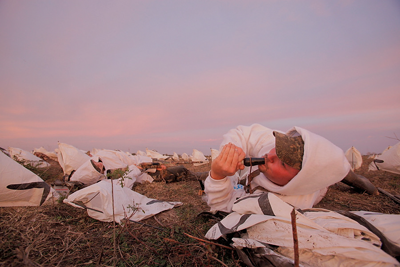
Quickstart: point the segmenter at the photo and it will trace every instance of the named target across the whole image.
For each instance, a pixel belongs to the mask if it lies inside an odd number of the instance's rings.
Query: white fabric
[[[138,221],[148,218],[163,211],[171,209],[174,207],[182,205],[182,202],[174,202],[160,201],[152,199],[133,191],[127,187],[121,187],[117,180],[113,182],[114,195],[114,206],[115,222],[120,223],[123,218],[130,218],[131,220]],[[80,201],[88,208],[87,212],[89,216],[97,220],[108,222],[113,221],[112,189],[111,180],[104,180],[82,189],[72,194],[63,202],[79,208],[81,207],[73,203]]]
[[[387,148],[383,150],[381,154],[385,153],[387,150],[391,149],[392,146],[388,146]]]
[[[188,161],[190,158],[188,154],[187,153],[183,153],[182,156],[181,156],[184,161]]]
[[[152,158],[148,157],[144,155],[134,155],[130,154],[129,156],[133,161],[135,165],[138,165],[142,163],[151,163],[153,162]]]
[[[147,149],[146,147],[146,152],[147,156],[154,159],[163,160],[168,158],[170,156],[164,156],[161,154],[153,150]]]
[[[371,262],[368,258],[364,259],[352,259],[347,256],[352,251],[346,253],[346,255],[342,254],[340,250],[337,252],[341,254],[331,255],[323,255],[316,252],[310,249],[304,249],[301,253],[301,259],[300,261],[304,267],[330,267],[334,266],[347,267],[396,267],[400,266],[400,265],[393,262],[384,261],[379,261],[379,259],[373,259]],[[291,257],[294,253],[293,248],[285,247],[281,247],[277,249],[280,254],[287,257]],[[363,253],[361,251],[356,250],[357,254]]]
[[[106,175],[98,172],[93,166],[90,159],[86,162],[74,172],[70,178],[70,181],[75,182],[80,182],[87,186],[94,184],[102,180],[107,179]],[[123,178],[117,179],[118,183],[123,185],[125,187],[132,188],[133,184],[136,182],[142,183],[146,181],[152,182],[153,180],[150,176],[150,180],[146,175],[143,175],[140,169],[135,165],[130,165],[128,169]],[[113,153],[109,154],[106,150],[104,153],[98,153],[104,157],[109,164],[110,158],[106,156],[113,156]],[[120,166],[122,168],[126,167],[125,163],[119,163],[118,161],[113,163],[112,167],[116,167]],[[94,156],[93,159],[97,159],[97,156]]]
[[[131,153],[114,150],[102,150],[111,153],[118,157],[120,161],[121,161],[128,165],[137,165],[144,162],[149,163],[151,163],[153,159],[147,156],[140,155],[136,156],[132,155]]]
[[[280,198],[289,203],[299,208],[310,208],[321,200],[326,193],[329,186],[340,181],[346,176],[350,169],[350,165],[341,149],[324,138],[299,127],[294,127],[288,132],[296,131],[302,136],[304,143],[304,152],[302,169],[289,183],[284,186],[280,186],[273,183],[265,177],[262,173],[253,179],[252,184],[252,188],[260,186],[272,192],[278,193]],[[239,126],[235,129],[230,130],[223,138],[220,149],[227,143],[232,143],[242,148],[247,157],[262,157],[275,147],[275,138],[273,135],[273,130],[258,124],[254,124],[250,126]],[[208,204],[212,210],[221,210],[229,212],[233,204],[236,199],[245,195],[244,189],[235,189],[229,184],[238,177],[230,177],[226,178],[221,181],[217,181],[208,176],[205,182],[205,193],[207,194]],[[246,174],[248,169],[241,171],[241,175]],[[257,169],[256,166],[253,171]]]
[[[295,129],[301,136],[304,142],[304,152],[302,168],[298,174],[287,184],[284,186],[279,186],[271,182],[263,177],[259,176],[254,179],[256,183],[273,192],[286,195],[306,195],[318,191],[342,180],[347,175],[350,170],[350,165],[344,155],[344,152],[338,147],[326,139],[320,136],[299,127],[295,127],[291,130]]]
[[[281,265],[274,264],[270,266],[294,266],[294,260],[277,253],[263,244],[255,240],[240,238],[232,238],[233,243],[230,245],[235,248],[241,249],[245,248],[245,247],[254,249],[259,248],[264,248],[263,255],[269,255],[274,257],[279,257],[280,260],[276,262]],[[304,267],[307,265],[301,264],[299,264],[300,267]]]
[[[43,168],[48,167],[51,165],[39,157],[38,157],[29,152],[22,149],[13,147],[9,147],[8,150],[9,154],[12,159],[16,159],[20,161],[24,161],[26,163],[30,164],[35,167]]]
[[[40,148],[36,148],[34,149],[34,153],[37,152],[42,153],[49,157],[51,159],[55,161],[58,161],[58,158],[56,153],[54,152],[50,152],[45,149],[46,148],[41,147]]]
[[[318,209],[310,209],[303,213],[296,212],[296,221],[299,246],[299,253],[300,263],[306,266],[400,266],[396,259],[392,257],[379,248],[381,242],[376,235],[360,224],[340,214],[330,211]],[[206,234],[207,239],[217,239],[224,235],[246,229],[246,233],[240,237],[244,240],[239,244],[252,248],[256,247],[263,243],[279,246],[278,252],[289,258],[293,258],[293,240],[291,218],[293,207],[283,201],[272,193],[266,193],[256,196],[249,196],[236,202],[233,207],[233,212],[211,228]],[[400,228],[397,223],[397,234],[400,233]],[[313,257],[308,257],[312,251]]]
[[[70,145],[63,143],[58,143],[58,152],[57,154],[59,163],[62,168],[65,175],[70,175],[72,171],[77,170],[79,167],[90,159],[90,157],[86,154],[80,150],[71,145]]]
[[[196,149],[193,149],[192,155],[191,158],[192,161],[194,166],[200,166],[208,163],[208,161],[207,159],[202,152]]]
[[[352,170],[355,170],[361,167],[363,162],[361,153],[354,147],[352,145],[345,153],[345,155],[351,166]]]
[[[377,160],[383,160],[383,163],[379,163],[371,162],[369,166],[369,170],[377,170],[376,165],[380,170],[387,171],[393,173],[400,174],[400,142],[388,149],[383,153],[381,155],[377,155],[375,158]]]
[[[179,161],[179,157],[177,153],[175,152],[174,151],[172,158],[174,161]]]
[[[91,159],[97,162],[100,160],[104,163],[105,172],[108,170],[119,169],[123,169],[129,166],[129,170],[126,176],[127,178],[125,183],[129,183],[129,187],[131,188],[136,179],[141,173],[139,169],[135,166],[143,162],[152,162],[152,159],[146,156],[133,156],[132,154],[114,150],[100,149],[94,149],[91,151],[92,157],[78,168],[73,174],[70,179],[70,181],[78,181],[86,185],[91,185],[101,180],[106,179],[106,175],[100,173],[92,166]],[[145,180],[149,180],[146,176]]]
[[[40,206],[44,196],[45,198],[43,203],[49,202],[52,199],[58,197],[54,189],[49,186],[38,176],[9,157],[0,151],[0,207],[17,206]],[[7,188],[8,186],[23,185],[27,185],[31,183],[34,184],[43,184],[43,187],[35,186],[29,189],[20,190]],[[45,187],[49,190],[46,198],[44,187]]]
[[[126,174],[123,178],[118,179],[123,186],[131,189],[133,185],[138,179],[142,173],[141,174],[141,170],[138,167],[134,165],[130,165]]]
[[[369,164],[368,169],[368,171],[377,171],[378,170],[377,167],[373,161]]]
[[[396,245],[400,247],[400,235],[399,231],[400,223],[400,216],[396,214],[385,214],[377,212],[363,211],[353,211],[351,212],[362,217],[375,226],[380,231],[391,241],[395,243]]]
[[[132,165],[136,164],[136,162],[133,157],[130,157],[129,154],[126,153],[121,151],[111,150],[109,151],[113,153],[120,159],[120,160],[128,165]]]
[[[93,158],[98,157],[103,163],[106,171],[109,170],[126,168],[128,165],[128,163],[123,162],[117,155],[114,151],[108,150],[98,150],[93,156]]]
[[[147,153],[140,150],[139,149],[136,153],[136,155],[141,156],[147,156]]]
[[[148,173],[144,172],[142,173],[137,177],[136,182],[140,183],[142,184],[147,182],[148,183],[152,183],[154,180]]]
[[[84,184],[85,185],[91,185],[103,179],[106,179],[105,175],[98,172],[93,166],[90,159],[83,164],[74,172],[70,178],[70,181],[75,182],[80,182]]]
[[[94,148],[90,151],[90,156],[92,157],[94,155],[98,152],[104,149],[100,149]]]

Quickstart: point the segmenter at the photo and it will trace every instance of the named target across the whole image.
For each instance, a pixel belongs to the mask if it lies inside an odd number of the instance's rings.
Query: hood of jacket
[[[290,182],[283,186],[276,185],[269,180],[262,174],[254,178],[254,182],[268,190],[274,192],[284,195],[307,195],[341,181],[347,174],[350,171],[351,167],[342,149],[341,149],[323,137],[299,127],[294,127],[286,133],[291,133],[294,131],[301,135],[304,142],[304,153],[302,167],[300,171]]]

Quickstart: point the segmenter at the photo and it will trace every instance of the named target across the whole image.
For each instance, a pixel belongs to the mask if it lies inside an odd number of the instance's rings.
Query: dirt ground
[[[340,182],[331,186],[323,200],[314,207],[319,208],[323,208],[333,210],[338,210],[357,211],[361,210],[378,212],[390,214],[400,214],[400,204],[398,204],[386,195],[381,193],[377,196],[373,196],[366,193],[360,192],[351,187]],[[363,156],[363,163],[360,169],[354,171],[356,173],[362,175],[370,180],[376,187],[385,191],[395,196],[400,196],[400,175],[383,171],[368,171],[368,167],[372,160],[367,157],[369,156]]]
[[[85,210],[75,208],[61,202],[39,207],[0,207],[0,266],[243,266],[234,251],[221,245],[204,239],[205,232],[216,222],[198,214],[210,210],[199,194],[200,183],[193,178],[182,181],[169,183],[164,181],[135,185],[134,190],[150,198],[169,201],[181,201],[183,205],[138,223],[131,222],[121,225],[97,221],[89,217]],[[394,214],[400,214],[400,205],[384,194],[372,196],[341,183],[337,183],[329,188],[326,197],[315,207],[333,210],[363,210]],[[366,177],[376,186],[393,195],[400,195],[400,175],[382,171],[368,171],[368,165],[373,160],[364,155],[363,166],[355,172]],[[50,184],[56,179],[62,179],[62,169],[56,162],[52,162],[52,167],[38,174]],[[188,164],[181,164],[193,173],[208,172],[211,165],[195,166]],[[176,166],[175,163],[163,162],[168,166]]]

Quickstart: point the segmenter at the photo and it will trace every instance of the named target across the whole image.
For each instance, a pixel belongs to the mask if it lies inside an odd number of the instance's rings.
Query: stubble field
[[[184,205],[161,213],[138,224],[131,222],[121,225],[97,221],[89,217],[85,210],[75,208],[63,203],[55,203],[40,207],[16,207],[0,208],[0,266],[243,266],[234,251],[222,244],[205,240],[204,236],[207,231],[216,221],[200,214],[209,210],[201,195],[199,195],[200,183],[193,179],[170,183],[161,180],[157,182],[135,185],[134,190],[150,198],[168,201],[180,201]],[[327,195],[316,207],[334,210],[344,210],[348,211],[363,210],[394,214],[400,214],[400,205],[384,194],[373,196],[358,191],[342,183],[337,183],[329,188]],[[400,175],[382,171],[368,171],[368,165],[373,160],[363,155],[363,166],[355,172],[366,177],[376,186],[395,196],[400,194]],[[52,162],[52,166],[39,175],[49,184],[63,176],[61,167],[56,162]],[[206,172],[210,170],[210,164],[199,166],[180,163],[193,173]],[[175,163],[165,163],[168,167],[178,165]]]

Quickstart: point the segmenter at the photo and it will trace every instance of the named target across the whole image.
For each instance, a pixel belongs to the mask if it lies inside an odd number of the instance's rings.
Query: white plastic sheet
[[[147,149],[146,147],[146,152],[147,156],[154,159],[163,160],[168,158],[170,156],[165,156],[153,150]]]
[[[352,170],[355,170],[361,167],[363,162],[361,153],[354,147],[352,145],[345,153],[345,155],[351,166]]]
[[[133,164],[138,165],[142,163],[152,163],[152,159],[151,158],[146,156],[147,155],[132,155],[131,153],[127,152],[126,152],[131,161],[132,159]],[[131,164],[130,164],[128,165],[133,165]]]
[[[57,197],[56,191],[41,179],[41,178],[1,152],[0,153],[0,207],[15,206],[39,206],[48,201],[53,197]]]
[[[304,214],[296,212],[297,233],[299,242],[299,253],[300,263],[306,266],[400,266],[397,260],[379,248],[381,244],[380,239],[373,233],[363,226],[352,220],[335,212],[317,209],[308,209]],[[290,214],[294,208],[271,193],[265,193],[258,196],[250,196],[235,203],[233,208],[235,212],[231,213],[207,232],[206,239],[217,239],[223,235],[246,229],[246,234],[241,235],[241,242],[234,241],[237,246],[253,248],[263,243],[279,246],[278,252],[285,256],[293,259],[293,241],[291,219]],[[400,227],[396,223],[397,235],[400,231]]]
[[[351,212],[362,217],[379,229],[387,238],[396,244],[400,247],[400,235],[399,231],[400,221],[400,216],[397,214],[385,214],[377,212],[363,211],[353,211]]]
[[[191,158],[192,161],[194,166],[200,166],[208,163],[208,159],[206,158],[202,152],[196,149],[193,149],[192,155]]]
[[[376,162],[372,161],[369,166],[369,170],[382,170],[398,174],[400,174],[400,142],[390,148],[380,155],[375,156],[375,161],[384,161],[382,162]]]
[[[106,179],[105,175],[97,171],[93,166],[90,159],[84,163],[74,172],[70,178],[70,181],[83,183],[85,185],[91,185],[101,180]]]
[[[39,148],[35,148],[33,152],[35,153],[36,152],[42,153],[49,157],[51,159],[55,161],[58,161],[58,158],[56,153],[54,152],[47,151],[45,148],[41,147]]]
[[[147,153],[140,150],[139,149],[136,153],[136,155],[141,156],[147,156]]]
[[[127,162],[122,161],[120,157],[113,151],[109,150],[98,150],[93,156],[93,158],[99,158],[103,163],[106,170],[110,170],[114,169],[125,168],[129,165]]]
[[[142,183],[142,184],[146,182],[148,183],[152,183],[154,181],[153,177],[151,177],[148,173],[144,172],[142,173],[136,178],[136,182],[141,183]]]
[[[70,175],[72,171],[76,171],[79,167],[90,159],[90,157],[82,151],[71,145],[63,143],[59,143],[58,146],[58,151],[57,155],[58,157],[58,161],[62,168],[65,175]]]
[[[16,159],[20,161],[24,161],[26,163],[30,164],[35,167],[43,168],[48,167],[51,165],[39,157],[38,157],[29,152],[19,148],[9,147],[8,151],[12,159]]]
[[[106,175],[99,172],[92,166],[91,160],[96,162],[100,161],[103,163],[105,170],[105,174],[109,170],[120,169],[124,169],[129,166],[129,171],[127,175],[128,178],[133,181],[132,184],[136,181],[140,182],[147,181],[152,182],[152,179],[146,176],[143,176],[138,179],[138,178],[141,173],[139,169],[135,166],[144,162],[151,163],[152,159],[146,156],[134,156],[131,154],[120,151],[113,150],[99,149],[94,149],[91,151],[92,157],[85,162],[74,172],[70,178],[70,181],[75,182],[80,182],[86,185],[91,185],[99,181],[107,178]]]
[[[190,159],[189,155],[187,153],[183,153],[181,156],[184,161],[189,161]]]
[[[179,157],[177,153],[175,152],[174,151],[172,158],[174,161],[179,161]]]
[[[121,187],[117,180],[113,184],[114,194],[114,207],[115,221],[119,223],[126,218],[130,218],[131,220],[138,221],[148,218],[163,211],[182,205],[182,202],[169,202],[152,199],[133,191],[127,187]],[[83,207],[73,203],[73,202],[82,203],[87,207],[87,212],[89,216],[97,220],[108,222],[114,221],[113,220],[112,189],[111,180],[104,180],[80,190],[72,194],[63,202],[79,208]]]

